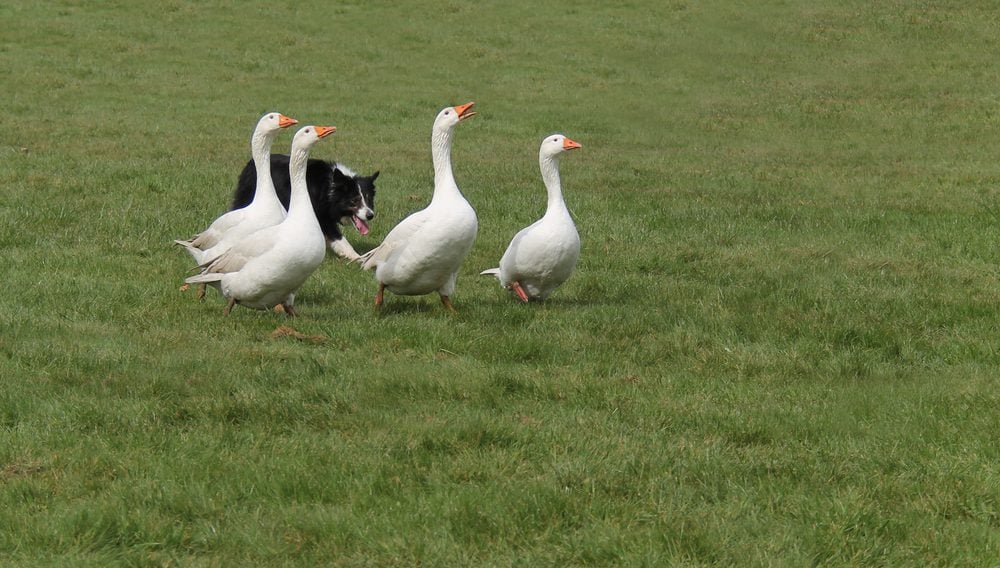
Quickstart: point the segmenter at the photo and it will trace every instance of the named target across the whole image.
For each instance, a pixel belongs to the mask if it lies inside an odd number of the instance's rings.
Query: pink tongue
[[[353,221],[357,229],[362,236],[368,235],[369,228],[366,222],[359,217],[355,215],[353,217]]]

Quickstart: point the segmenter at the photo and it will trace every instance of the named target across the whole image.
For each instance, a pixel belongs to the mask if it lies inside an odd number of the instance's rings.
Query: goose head
[[[297,120],[286,116],[278,112],[271,112],[264,115],[259,121],[256,128],[256,133],[267,136],[272,136],[284,128],[297,124]]]
[[[444,131],[449,131],[461,121],[471,117],[477,113],[471,110],[475,102],[470,102],[465,104],[452,107],[446,107],[440,111],[435,120],[433,128],[435,132]]]
[[[581,145],[561,134],[554,134],[547,137],[542,141],[540,149],[540,157],[556,158],[563,152],[579,148]]]
[[[337,127],[331,126],[317,126],[309,125],[298,130],[293,138],[292,145],[293,149],[307,150],[321,139],[335,132]]]

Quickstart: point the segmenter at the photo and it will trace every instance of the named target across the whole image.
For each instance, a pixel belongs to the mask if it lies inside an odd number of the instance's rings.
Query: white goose
[[[544,300],[572,274],[580,254],[580,241],[578,233],[562,196],[559,168],[559,157],[565,151],[581,147],[581,145],[560,134],[554,134],[544,139],[539,150],[539,165],[548,196],[546,212],[542,218],[517,233],[501,258],[499,268],[485,270],[480,274],[496,276],[504,288],[511,289],[524,303],[532,299]]]
[[[243,238],[222,255],[206,264],[201,274],[185,279],[188,284],[205,283],[217,286],[229,302],[224,312],[227,316],[235,304],[257,309],[269,309],[280,304],[289,317],[295,317],[293,306],[295,293],[325,258],[326,240],[313,210],[306,182],[306,167],[310,149],[318,140],[336,131],[336,127],[306,126],[299,130],[293,138],[289,164],[291,188],[288,214],[281,223],[265,228]],[[267,171],[270,167],[264,167],[259,171]]]
[[[375,277],[379,284],[375,302],[376,309],[383,304],[383,294],[385,289],[399,295],[422,295],[437,291],[445,308],[454,310],[450,298],[455,288],[458,270],[471,248],[477,234],[478,224],[476,213],[461,193],[454,179],[451,161],[451,150],[454,127],[461,121],[475,115],[471,110],[473,102],[454,107],[446,107],[439,112],[433,124],[431,142],[435,184],[432,199],[427,207],[408,216],[392,229],[381,244],[360,258],[364,270],[375,269]]]
[[[227,212],[216,219],[207,229],[187,240],[176,240],[175,243],[185,247],[199,265],[218,257],[241,238],[266,227],[280,223],[285,218],[285,211],[276,194],[270,172],[270,155],[272,143],[280,130],[298,122],[275,111],[265,115],[259,120],[251,138],[251,147],[253,159],[262,175],[257,176],[254,200],[244,208]]]

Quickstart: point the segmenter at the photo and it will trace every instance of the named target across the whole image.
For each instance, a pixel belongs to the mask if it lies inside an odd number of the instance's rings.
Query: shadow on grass
[[[375,308],[373,302],[370,304],[372,312],[378,317],[384,317],[396,315],[411,314],[440,314],[457,316],[462,314],[462,305],[455,305],[456,312],[449,312],[436,298],[432,301],[423,298],[403,297],[395,298],[391,297],[387,294],[383,305],[379,308]]]

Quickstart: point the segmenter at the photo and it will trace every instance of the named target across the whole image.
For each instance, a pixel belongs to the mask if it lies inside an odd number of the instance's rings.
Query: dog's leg
[[[346,238],[343,236],[336,240],[329,241],[329,248],[337,255],[347,260],[352,261],[359,260],[360,256]]]

